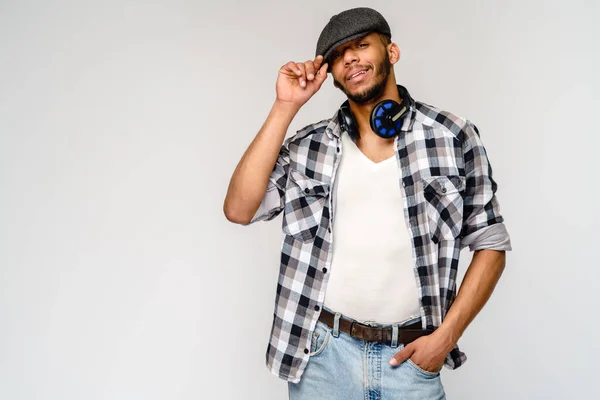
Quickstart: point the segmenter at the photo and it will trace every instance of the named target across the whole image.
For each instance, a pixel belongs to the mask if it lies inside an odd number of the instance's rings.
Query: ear
[[[391,64],[395,64],[399,61],[401,56],[401,52],[399,48],[396,43],[392,43],[388,45],[388,54],[390,61]]]

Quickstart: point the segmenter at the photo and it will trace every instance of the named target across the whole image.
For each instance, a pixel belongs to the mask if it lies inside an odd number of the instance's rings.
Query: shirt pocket
[[[459,236],[462,228],[463,210],[463,197],[465,186],[465,177],[456,175],[449,176],[433,176],[422,179],[430,237],[434,243],[444,240],[454,240]]]
[[[282,227],[285,234],[293,237],[303,242],[312,241],[315,237],[322,219],[324,207],[325,207],[329,193],[329,184],[310,178],[298,171],[290,169],[286,186],[285,203]]]

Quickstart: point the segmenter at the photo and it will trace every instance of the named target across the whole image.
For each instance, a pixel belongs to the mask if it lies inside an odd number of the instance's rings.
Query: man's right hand
[[[279,156],[286,133],[296,113],[320,88],[327,76],[327,63],[321,65],[323,57],[319,56],[312,60],[302,63],[289,62],[280,68],[276,86],[277,98],[264,124],[240,160],[232,176],[224,203],[223,208],[226,217],[229,221],[241,224],[248,224],[256,213],[269,186],[269,179],[278,161]],[[285,169],[285,156],[279,170]]]
[[[299,108],[305,104],[320,88],[327,77],[327,63],[321,64],[323,61],[323,56],[319,55],[313,60],[309,60],[303,63],[289,62],[280,68],[276,85],[277,100],[295,105]]]

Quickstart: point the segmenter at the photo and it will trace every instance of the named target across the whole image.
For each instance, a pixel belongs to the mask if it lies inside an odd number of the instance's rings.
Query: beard
[[[376,69],[378,72],[375,77],[375,81],[372,86],[362,91],[363,92],[353,93],[349,92],[346,87],[334,78],[334,84],[352,101],[357,104],[366,104],[382,97],[385,91],[387,81],[391,71],[391,65],[388,55],[386,51],[384,59],[381,63],[379,63]]]

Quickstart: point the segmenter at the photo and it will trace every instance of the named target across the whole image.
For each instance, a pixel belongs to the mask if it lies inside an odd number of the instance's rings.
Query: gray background
[[[333,13],[366,3],[351,1],[143,1],[1,1],[0,7],[0,399],[285,399],[287,385],[269,373],[264,364],[278,270],[281,219],[244,228],[227,222],[222,213],[222,202],[235,165],[262,124],[274,100],[277,69],[287,61],[312,58],[318,34]],[[442,377],[449,399],[545,399],[600,398],[600,390],[595,378],[600,353],[598,342],[598,185],[597,171],[599,86],[598,21],[600,7],[598,1],[451,1],[372,1],[367,4],[386,15],[403,56],[395,68],[399,82],[407,87],[415,98],[471,119],[479,128],[499,185],[498,195],[515,250],[507,256],[507,268],[491,300],[459,342],[470,359],[458,371],[443,370]],[[288,134],[311,122],[331,117],[344,98],[328,78],[322,90],[299,112]],[[461,262],[461,277],[472,255],[464,249]]]

